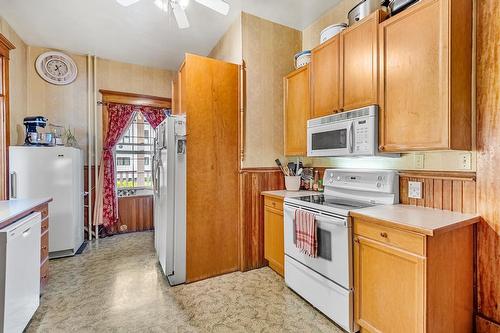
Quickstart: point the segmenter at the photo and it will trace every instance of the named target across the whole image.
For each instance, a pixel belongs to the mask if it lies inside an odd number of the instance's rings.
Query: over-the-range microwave
[[[366,107],[323,117],[309,120],[307,124],[307,156],[312,157],[362,156],[378,156],[376,155],[391,157],[399,156],[399,154],[385,154],[379,153],[378,146],[378,105],[374,105]]]

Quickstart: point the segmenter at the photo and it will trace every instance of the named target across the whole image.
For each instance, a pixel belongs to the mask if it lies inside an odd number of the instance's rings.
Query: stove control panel
[[[354,170],[332,169],[325,170],[324,179],[324,184],[326,187],[346,189],[390,193],[395,193],[393,192],[399,188],[399,178],[396,171],[380,170]]]

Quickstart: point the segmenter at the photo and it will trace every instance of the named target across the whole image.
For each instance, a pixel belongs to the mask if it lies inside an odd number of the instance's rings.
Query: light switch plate
[[[411,198],[418,199],[422,199],[422,182],[409,181],[408,188],[408,197]]]
[[[460,154],[460,161],[459,168],[462,170],[471,170],[472,168],[472,154],[470,153],[462,153],[464,154]]]
[[[415,169],[424,169],[425,157],[425,155],[423,154],[415,154],[414,157],[414,165]]]

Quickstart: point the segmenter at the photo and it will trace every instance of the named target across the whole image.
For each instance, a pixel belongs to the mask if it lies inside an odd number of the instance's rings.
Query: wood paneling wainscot
[[[253,169],[243,169],[240,173],[240,271],[246,271],[266,266],[266,261],[264,257],[264,199],[260,193],[268,190],[280,190],[284,189],[284,177],[280,170],[276,168],[255,168]]]
[[[118,197],[119,221],[118,230],[123,233],[128,232],[136,232],[152,230],[154,229],[153,211],[153,195],[137,195],[139,196]]]
[[[500,193],[500,179],[499,175],[500,155],[499,151],[500,143],[500,43],[500,2],[496,0],[482,0],[477,2],[477,137],[477,175],[478,211],[484,219],[478,228],[478,304],[477,333],[500,333],[500,213],[499,209]]]

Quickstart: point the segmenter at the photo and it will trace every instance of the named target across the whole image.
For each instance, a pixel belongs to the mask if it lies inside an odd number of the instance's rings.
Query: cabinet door
[[[284,228],[283,211],[265,206],[264,217],[264,253],[265,257],[269,262],[270,267],[282,276],[284,275]]]
[[[343,109],[348,110],[362,107],[370,105],[378,104],[379,67],[378,60],[378,25],[385,15],[382,11],[377,11],[359,23],[347,29],[341,34],[342,70],[342,82],[343,86],[342,93]]]
[[[310,117],[310,105],[309,82],[309,68],[306,66],[285,77],[284,82],[284,144],[284,151],[285,155],[303,156],[307,155],[307,121]]]
[[[311,101],[312,112],[311,117],[315,118],[336,113],[340,111],[340,43],[339,34],[323,44],[312,50],[311,67],[311,92],[312,96]]]
[[[174,100],[175,108],[175,114],[179,114],[178,115],[187,113],[186,106],[185,98],[186,98],[187,85],[187,81],[186,68],[185,63],[183,63],[180,68],[179,73],[178,71],[177,86],[177,92],[174,98],[178,101],[176,103]]]
[[[355,314],[356,322],[368,331],[389,333],[394,332],[424,332],[424,295],[425,259],[391,247],[360,237],[356,236],[354,242]]]
[[[179,105],[179,79],[177,78],[178,79],[173,80],[171,85],[172,95],[172,114],[176,115],[180,114]]]
[[[381,150],[398,152],[399,151],[449,149],[449,109],[448,98],[449,94],[448,25],[448,0],[436,0],[434,1],[424,1],[380,24],[380,57],[381,67],[380,84],[381,88],[380,99],[381,113],[380,140]]]

